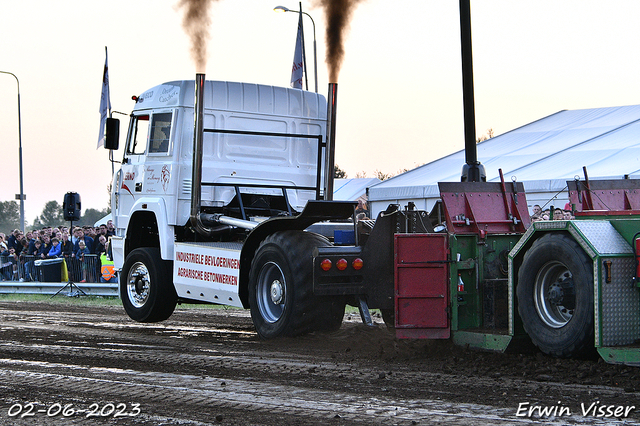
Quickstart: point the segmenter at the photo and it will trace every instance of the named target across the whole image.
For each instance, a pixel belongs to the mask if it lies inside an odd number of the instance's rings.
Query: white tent
[[[380,179],[376,178],[354,178],[350,179],[334,179],[334,184],[333,199],[343,201],[356,201],[360,199],[366,202],[367,198],[366,193],[367,188],[380,182]]]
[[[485,167],[488,181],[499,181],[499,168],[503,173],[506,181],[516,179],[524,184],[529,207],[535,204],[562,207],[568,200],[566,181],[577,177],[584,179],[583,166],[586,166],[589,179],[640,177],[640,105],[577,110],[564,110],[483,142],[477,144],[478,159]],[[466,157],[464,151],[459,151],[382,182],[369,189],[369,201],[373,216],[385,209],[388,204],[393,203],[404,205],[409,201],[415,202],[418,208],[430,210],[439,198],[438,182],[460,182],[460,175]]]

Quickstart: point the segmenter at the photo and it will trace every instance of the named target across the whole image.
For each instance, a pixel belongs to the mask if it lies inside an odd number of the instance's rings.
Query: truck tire
[[[133,250],[126,258],[120,277],[120,296],[125,310],[129,317],[138,322],[155,322],[162,321],[170,317],[174,310],[177,302],[177,296],[172,281],[172,273],[171,262],[162,260],[159,249],[146,247]]]
[[[559,357],[569,357],[578,355],[592,348],[594,344],[594,306],[592,261],[577,243],[569,235],[550,232],[536,240],[523,257],[523,262],[519,270],[517,290],[518,309],[525,330],[535,345],[547,354]]]
[[[317,234],[301,231],[281,231],[268,236],[260,245],[252,262],[249,278],[249,301],[252,319],[258,334],[261,338],[267,339],[285,336],[294,336],[317,330],[330,328],[335,329],[339,316],[340,324],[344,313],[344,304],[342,304],[342,312],[338,314],[339,309],[326,309],[328,301],[323,301],[314,296],[312,286],[312,251],[317,247],[331,245],[327,239]]]

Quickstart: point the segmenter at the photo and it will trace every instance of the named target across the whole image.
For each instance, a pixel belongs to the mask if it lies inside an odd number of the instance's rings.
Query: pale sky
[[[83,208],[107,208],[111,168],[106,149],[96,149],[99,126],[99,100],[106,45],[108,49],[112,110],[129,113],[133,107],[131,97],[165,81],[195,78],[195,66],[190,57],[189,40],[182,28],[182,11],[177,8],[178,0],[40,1],[3,1],[0,5],[0,70],[15,73],[20,81],[25,207],[27,221],[31,224],[48,200],[62,201],[65,193],[71,191],[81,194]],[[363,171],[371,177],[376,169],[389,173],[427,163],[464,147],[458,0],[362,0],[355,10],[345,46],[345,56],[338,87],[336,163],[352,177]],[[639,104],[640,100],[640,2],[631,0],[471,0],[476,120],[478,136],[491,127],[497,135],[561,110]],[[279,4],[297,10],[296,0],[217,0],[212,6],[206,78],[285,86],[289,84],[298,15],[272,11]],[[0,145],[3,157],[0,201],[14,200],[19,191],[17,98],[16,81],[10,75],[0,74]],[[323,11],[310,0],[303,0],[302,7],[316,22],[319,92],[327,96]],[[310,19],[304,18],[310,89],[314,90],[313,61],[313,34]],[[128,119],[121,115],[121,147]],[[121,149],[114,158],[122,159]]]

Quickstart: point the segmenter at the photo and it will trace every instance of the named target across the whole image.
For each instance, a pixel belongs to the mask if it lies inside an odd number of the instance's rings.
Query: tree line
[[[69,221],[64,221],[64,215],[63,206],[53,199],[45,204],[41,213],[30,224],[27,220],[24,226],[30,229],[40,229],[47,226],[56,227],[64,225],[69,225]],[[14,230],[20,228],[20,222],[19,205],[17,201],[0,201],[0,232],[8,234]],[[99,210],[88,207],[81,216],[80,220],[72,222],[75,225],[81,226],[88,225],[93,226],[96,221],[110,213],[110,208]]]

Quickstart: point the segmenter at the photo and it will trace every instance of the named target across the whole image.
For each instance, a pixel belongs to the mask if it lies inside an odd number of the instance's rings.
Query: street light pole
[[[0,73],[12,75],[16,79],[17,85],[18,117],[19,145],[19,167],[20,189],[20,228],[24,233],[25,231],[24,201],[25,197],[23,187],[23,164],[22,153],[21,130],[21,119],[20,96],[19,81],[16,75],[10,72],[0,71]]]
[[[274,8],[274,11],[281,11],[288,12],[301,13],[307,16],[311,20],[313,27],[313,31],[314,39],[313,43],[314,53],[314,65],[315,87],[315,92],[318,93],[318,85],[317,62],[317,51],[316,34],[315,23],[312,17],[307,13],[302,11],[292,10],[287,8],[283,6],[278,6]]]

